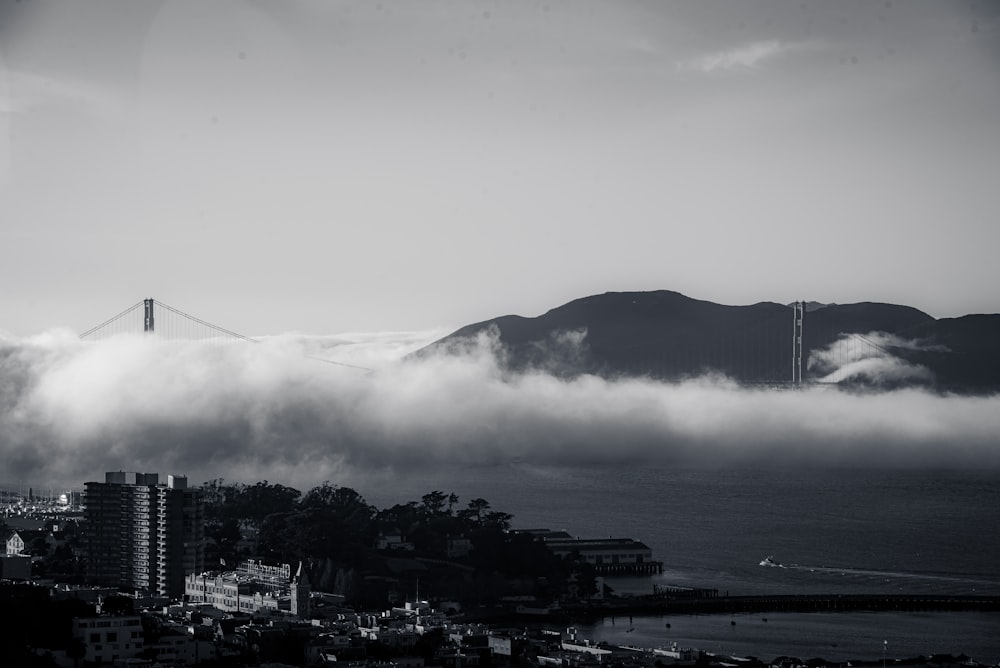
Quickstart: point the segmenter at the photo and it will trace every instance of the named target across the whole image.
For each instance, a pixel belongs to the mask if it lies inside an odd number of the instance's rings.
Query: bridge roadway
[[[631,597],[615,597],[580,608],[566,608],[561,612],[570,617],[648,616],[702,614],[728,614],[774,612],[836,612],[859,611],[977,611],[1000,612],[1000,596],[881,595],[801,595],[678,597],[650,595]]]

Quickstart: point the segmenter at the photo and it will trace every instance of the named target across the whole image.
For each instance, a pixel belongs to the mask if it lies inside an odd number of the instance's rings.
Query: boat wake
[[[996,580],[973,577],[956,574],[951,574],[899,571],[860,568],[793,564],[784,564],[774,560],[773,556],[767,556],[758,565],[785,569],[793,571],[867,579],[877,579],[887,581],[897,580],[901,582],[916,583],[939,583],[958,584],[975,587],[995,588],[1000,587],[1000,583]]]

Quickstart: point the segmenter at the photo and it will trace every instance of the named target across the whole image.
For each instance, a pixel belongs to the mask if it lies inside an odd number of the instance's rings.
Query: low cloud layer
[[[940,466],[1000,467],[1000,397],[949,397],[913,390],[861,395],[827,388],[798,391],[746,390],[718,377],[672,385],[643,379],[606,380],[589,376],[564,381],[542,372],[514,374],[503,371],[495,338],[481,336],[459,355],[400,358],[438,333],[328,337],[280,336],[256,344],[212,345],[163,341],[151,336],[124,336],[97,343],[83,343],[70,331],[53,331],[29,339],[0,338],[0,455],[5,463],[0,483],[31,482],[75,487],[115,469],[187,474],[196,482],[216,477],[249,481],[267,479],[306,488],[327,479],[345,484],[402,471],[412,475],[449,465],[485,465],[515,461],[528,463],[705,465]],[[315,358],[340,351],[340,360],[375,371],[322,363]]]
[[[845,334],[825,349],[810,351],[809,366],[811,372],[825,374],[820,380],[827,383],[839,383],[845,381],[863,382],[877,386],[890,387],[902,383],[920,383],[929,384],[934,381],[934,374],[924,366],[910,362],[898,356],[896,351],[948,351],[943,346],[926,344],[920,341],[904,339],[889,333],[881,332],[871,332],[863,336],[855,334]]]

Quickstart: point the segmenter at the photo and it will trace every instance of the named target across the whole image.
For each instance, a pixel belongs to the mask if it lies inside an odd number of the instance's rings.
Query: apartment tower
[[[188,488],[186,477],[169,475],[165,484],[159,483],[159,475],[154,473],[128,473],[120,471],[106,473],[105,482],[89,482],[85,483],[84,540],[87,556],[87,577],[96,583],[144,593],[180,598],[184,595],[185,574],[204,570],[203,505],[199,488]]]

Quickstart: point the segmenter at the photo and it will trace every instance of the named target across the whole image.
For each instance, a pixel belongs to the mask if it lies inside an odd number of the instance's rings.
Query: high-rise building
[[[96,583],[144,593],[179,598],[183,596],[185,573],[201,572],[204,566],[204,542],[203,505],[200,488],[188,488],[186,477],[169,475],[165,484],[160,484],[158,473],[128,473],[120,471],[106,473],[105,482],[89,482],[85,483],[84,540],[87,557],[87,577]]]

